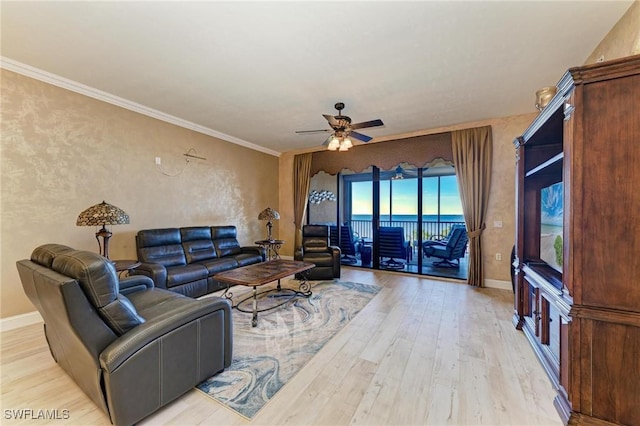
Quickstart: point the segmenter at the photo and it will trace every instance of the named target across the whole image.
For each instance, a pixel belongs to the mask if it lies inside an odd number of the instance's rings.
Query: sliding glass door
[[[429,256],[430,251],[427,247],[433,245],[441,249],[447,247],[447,238],[455,226],[464,226],[464,220],[455,171],[452,166],[441,166],[422,170],[422,240],[422,255],[419,269],[421,274],[461,279],[466,279],[468,275],[468,254],[459,259],[443,263],[443,259],[435,256]],[[435,255],[443,252],[436,251]]]
[[[424,247],[446,237],[453,226],[464,224],[455,173],[452,166],[417,168],[403,163],[389,170],[383,170],[373,167],[359,173],[344,170],[336,176],[330,177],[321,173],[312,178],[311,191],[321,191],[325,188],[334,188],[337,195],[335,202],[309,205],[309,223],[320,223],[332,226],[332,244],[340,246],[343,253],[343,263],[348,265],[465,279],[467,275],[466,263],[462,260],[459,267],[440,267],[432,265],[439,259],[425,255]]]

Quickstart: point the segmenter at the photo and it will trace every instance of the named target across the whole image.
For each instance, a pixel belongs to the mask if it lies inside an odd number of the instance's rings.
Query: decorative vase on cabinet
[[[640,425],[640,287],[637,283],[640,271],[640,192],[636,189],[640,176],[640,54],[612,61],[569,69],[557,85],[557,92],[521,137],[516,139],[516,225],[514,271],[515,276],[514,325],[525,333],[557,392],[554,403],[563,421],[569,424],[609,424]],[[544,220],[550,203],[558,203],[558,196],[562,204],[561,220],[552,231]],[[550,202],[549,193],[555,192]]]

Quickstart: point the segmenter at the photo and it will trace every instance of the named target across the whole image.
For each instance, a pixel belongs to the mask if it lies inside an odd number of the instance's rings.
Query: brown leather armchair
[[[341,252],[339,247],[329,245],[330,237],[329,227],[324,225],[304,225],[302,231],[302,247],[297,248],[294,254],[294,259],[316,264],[315,268],[311,269],[306,276],[309,280],[322,280],[340,278],[340,262]]]
[[[30,259],[16,262],[24,291],[43,317],[45,334],[53,358],[91,399],[105,412],[115,425],[132,425],[182,395],[196,385],[230,365],[232,354],[232,325],[230,304],[226,299],[214,297],[203,300],[196,300],[171,291],[155,288],[151,279],[144,276],[135,276],[119,281],[113,264],[106,258],[92,252],[80,251],[58,244],[47,244],[34,249]]]

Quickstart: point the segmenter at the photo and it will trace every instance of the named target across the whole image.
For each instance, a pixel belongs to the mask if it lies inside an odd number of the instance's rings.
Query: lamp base
[[[272,222],[270,221],[268,221],[266,225],[267,229],[267,240],[269,241],[273,241],[272,234]]]
[[[100,254],[108,259],[109,259],[109,240],[112,236],[112,232],[108,231],[104,225],[95,235],[99,245],[100,250]],[[103,242],[100,241],[100,236],[103,240]]]

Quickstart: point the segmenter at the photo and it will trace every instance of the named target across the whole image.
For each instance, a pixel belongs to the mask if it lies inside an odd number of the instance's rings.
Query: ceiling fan
[[[346,116],[341,113],[345,106],[341,101],[333,105],[338,112],[335,116],[324,114],[323,115],[330,125],[331,129],[300,131],[295,132],[299,134],[304,134],[333,132],[323,143],[329,150],[336,150],[345,151],[353,146],[350,138],[354,138],[363,142],[369,142],[372,138],[354,130],[358,129],[382,126],[385,124],[379,119],[358,123],[352,124],[350,117]]]

